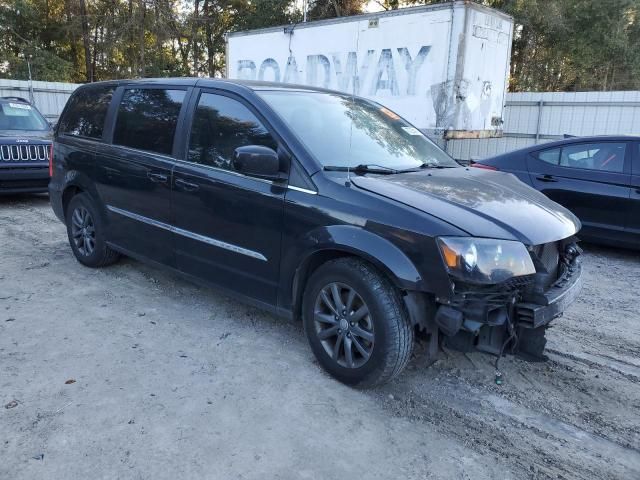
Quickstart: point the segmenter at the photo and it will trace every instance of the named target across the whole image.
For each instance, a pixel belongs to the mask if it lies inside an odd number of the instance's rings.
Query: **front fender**
[[[413,263],[396,245],[384,238],[360,227],[348,225],[337,225],[333,226],[322,227],[308,233],[302,242],[308,246],[304,257],[305,259],[316,252],[326,250],[338,250],[361,257],[374,265],[389,276],[393,283],[399,288],[409,290],[423,290],[425,286],[421,275]]]
[[[423,278],[414,264],[401,249],[388,240],[360,227],[349,225],[320,226],[299,238],[288,249],[284,249],[281,263],[280,304],[284,309],[295,308],[300,299],[309,268],[319,258],[323,260],[344,254],[357,256],[369,262],[387,275],[394,285],[403,290],[426,291],[427,287]]]

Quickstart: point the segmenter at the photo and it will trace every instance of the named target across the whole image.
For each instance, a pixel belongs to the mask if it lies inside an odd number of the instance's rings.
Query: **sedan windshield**
[[[20,102],[9,102],[5,103],[0,103],[0,130],[36,130],[41,131],[49,129],[49,125],[45,119],[30,105]]]
[[[263,91],[259,93],[283,120],[321,164],[328,169],[353,168],[368,166],[373,170],[401,171],[427,167],[455,167],[459,165],[417,129],[393,112],[373,102],[367,100],[334,93],[292,91]]]

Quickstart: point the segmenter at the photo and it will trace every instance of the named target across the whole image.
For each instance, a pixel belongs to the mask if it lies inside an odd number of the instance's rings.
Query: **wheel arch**
[[[95,204],[103,218],[106,218],[106,213],[102,207],[102,203],[98,201],[99,197],[98,193],[92,181],[83,174],[77,171],[69,171],[66,175],[61,194],[61,202],[63,210],[63,214],[66,218],[66,211],[70,201],[75,196],[81,193],[87,193],[94,200]]]
[[[320,232],[314,232],[306,237],[313,240],[314,246],[302,255],[291,277],[291,282],[287,292],[291,297],[293,318],[297,320],[301,318],[302,297],[309,278],[318,267],[330,260],[343,257],[354,257],[362,259],[373,266],[386,276],[395,287],[402,291],[424,291],[425,287],[423,279],[413,262],[395,245],[388,240],[373,233],[357,227],[347,225],[325,228]]]

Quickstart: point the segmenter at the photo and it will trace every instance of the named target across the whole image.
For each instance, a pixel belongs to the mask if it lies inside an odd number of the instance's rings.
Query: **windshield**
[[[425,166],[434,167],[454,167],[459,165],[417,129],[388,109],[369,101],[340,94],[319,92],[264,91],[258,92],[277,113],[321,164],[326,167],[347,167],[352,168],[363,165],[370,165],[380,168],[399,170],[418,168]]]
[[[5,103],[0,103],[0,130],[36,130],[41,131],[49,129],[49,125],[43,117],[30,105],[18,102],[9,102]]]

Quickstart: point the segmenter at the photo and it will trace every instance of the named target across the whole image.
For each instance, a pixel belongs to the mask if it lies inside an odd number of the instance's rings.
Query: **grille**
[[[49,145],[44,144],[32,145],[17,145],[0,145],[0,161],[4,162],[47,161],[49,160]]]

